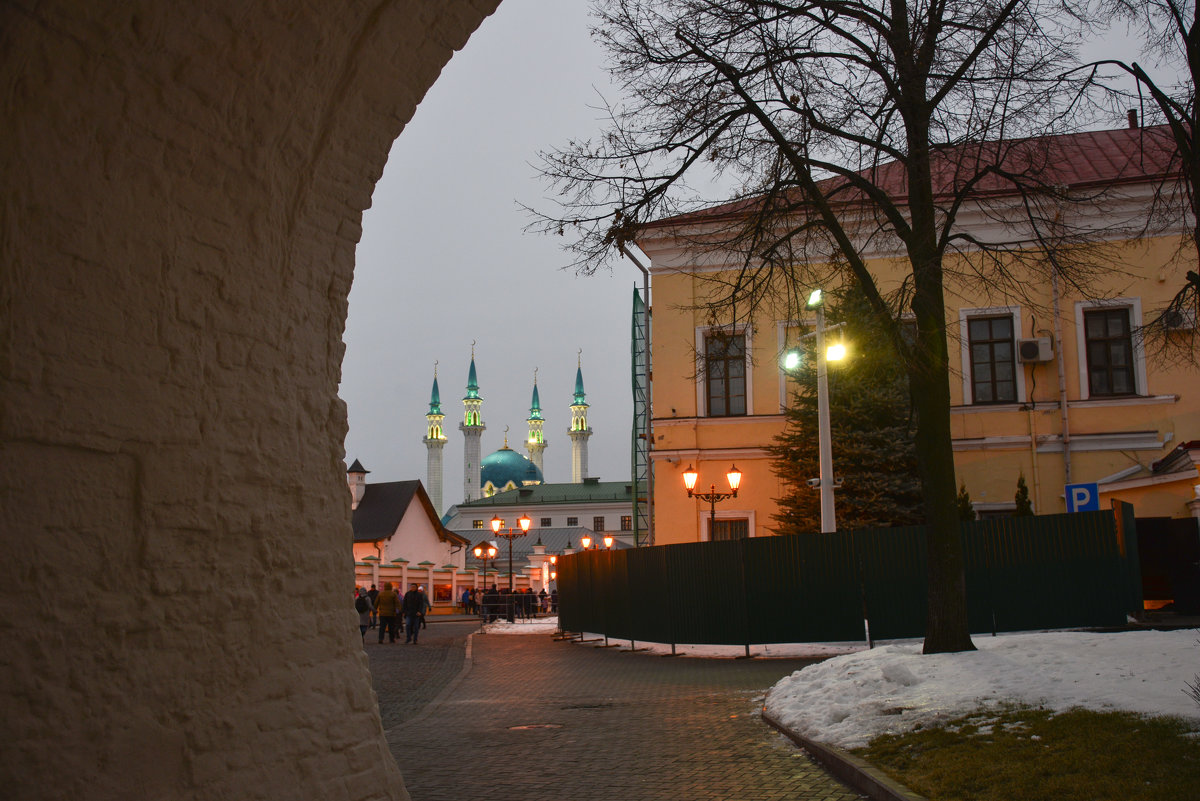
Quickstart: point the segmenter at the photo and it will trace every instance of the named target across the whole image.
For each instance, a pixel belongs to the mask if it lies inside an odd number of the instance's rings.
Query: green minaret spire
[[[574,400],[572,405],[579,406],[587,406],[581,367],[581,353],[577,371],[574,393]]]
[[[433,380],[430,403],[428,414],[433,415],[441,415],[440,395],[435,367],[435,374]]]

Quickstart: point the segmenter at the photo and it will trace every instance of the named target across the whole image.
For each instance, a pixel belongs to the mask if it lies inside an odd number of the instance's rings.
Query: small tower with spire
[[[479,392],[474,355],[475,342],[472,341],[471,360],[466,394],[463,399],[464,419],[458,428],[464,435],[464,503],[480,498],[481,490],[481,436],[486,427],[482,422],[481,411],[482,399]]]
[[[366,475],[369,471],[364,468],[359,460],[356,458],[347,470],[347,478],[352,500],[352,510],[356,510],[364,496],[366,487],[365,481]]]
[[[584,389],[581,366],[581,352],[580,350],[573,401],[571,405],[571,425],[568,433],[572,443],[572,483],[582,483],[588,476],[588,440],[594,432],[588,427],[587,414],[588,406]]]
[[[541,412],[539,395],[537,383],[537,368],[535,368],[530,413],[528,420],[528,434],[526,442],[526,449],[529,454],[530,461],[536,466],[538,470],[544,472],[543,463],[543,452],[547,446],[544,436],[543,429],[544,419]]]
[[[443,510],[443,449],[447,441],[443,426],[444,416],[440,404],[440,396],[437,377],[437,361],[435,367],[429,409],[426,415],[427,423],[427,430],[423,441],[427,449],[427,478],[426,485],[429,496],[436,513],[440,515]]]

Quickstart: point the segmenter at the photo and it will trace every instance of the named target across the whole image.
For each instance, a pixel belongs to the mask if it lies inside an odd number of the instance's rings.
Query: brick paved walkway
[[[627,801],[850,801],[860,797],[839,784],[757,717],[767,687],[809,661],[673,658],[554,641],[546,635],[484,635],[473,637],[471,666],[458,682],[465,655],[464,638],[476,628],[466,623],[431,623],[418,646],[367,643],[367,649],[388,737],[413,801],[468,801],[479,798],[510,798],[522,801],[589,801],[596,799]]]

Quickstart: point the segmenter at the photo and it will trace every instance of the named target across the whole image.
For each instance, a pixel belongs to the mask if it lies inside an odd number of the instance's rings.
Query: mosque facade
[[[535,371],[524,449],[527,456],[509,447],[507,429],[503,447],[482,457],[482,435],[486,428],[482,413],[483,398],[480,394],[473,350],[463,400],[463,418],[458,427],[463,436],[463,504],[519,488],[545,484],[543,453],[548,446],[543,429],[544,423]],[[427,449],[427,487],[430,500],[439,513],[444,510],[443,451],[447,442],[436,367],[423,441]],[[593,432],[587,420],[588,407],[580,362],[577,369],[568,435],[571,442],[572,483],[583,484],[588,477],[588,440]]]

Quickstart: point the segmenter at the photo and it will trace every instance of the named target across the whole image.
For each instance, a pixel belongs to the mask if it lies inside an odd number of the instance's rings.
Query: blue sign
[[[1099,492],[1097,483],[1081,483],[1079,484],[1069,484],[1065,486],[1067,512],[1099,511]]]

